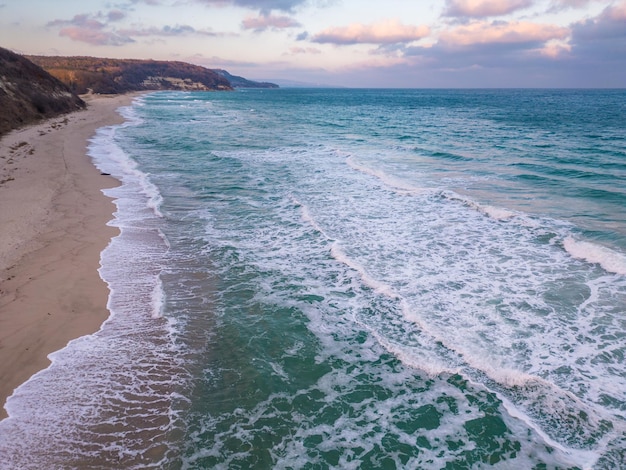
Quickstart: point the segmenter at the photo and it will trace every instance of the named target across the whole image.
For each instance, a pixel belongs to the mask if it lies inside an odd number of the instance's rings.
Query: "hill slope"
[[[65,85],[41,68],[23,57],[4,48],[0,48],[0,136],[11,130],[36,121],[42,119],[77,110],[85,107],[85,103]]]
[[[213,71],[202,67],[182,62],[84,57],[26,56],[32,61],[69,86],[71,90],[78,94],[90,92],[108,94],[147,90],[196,90],[200,91],[219,90],[232,90],[231,85],[227,79]]]
[[[242,77],[233,75],[225,70],[221,69],[214,69],[214,71],[225,78],[230,82],[232,87],[237,88],[280,88],[277,84],[266,82],[259,82],[246,79]]]

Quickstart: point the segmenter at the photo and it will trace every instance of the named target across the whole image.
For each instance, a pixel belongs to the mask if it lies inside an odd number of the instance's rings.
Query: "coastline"
[[[116,111],[119,107],[129,105],[137,94],[107,96],[86,96],[87,109],[51,119],[38,124],[13,131],[0,139],[0,277],[0,419],[8,417],[3,405],[15,388],[49,365],[48,354],[64,347],[72,339],[95,332],[108,317],[107,303],[109,291],[98,272],[101,252],[119,231],[106,225],[115,210],[114,203],[100,190],[118,185],[117,179],[99,173],[87,154],[87,146],[98,128],[125,121]]]

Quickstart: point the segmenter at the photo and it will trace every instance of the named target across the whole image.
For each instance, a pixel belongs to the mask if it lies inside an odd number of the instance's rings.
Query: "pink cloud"
[[[626,21],[626,1],[622,1],[622,2],[612,6],[607,7],[602,14],[601,17],[609,20],[619,22]]]
[[[79,14],[74,16],[71,20],[55,20],[48,23],[47,26],[52,27],[61,27],[58,35],[67,37],[75,41],[83,42],[94,45],[113,45],[118,46],[135,41],[131,38],[106,29],[107,25],[94,17],[86,14]],[[111,12],[113,20],[120,19],[119,13]]]
[[[243,20],[242,27],[247,30],[262,31],[269,29],[283,29],[297,27],[301,25],[292,18],[285,16],[263,15],[256,17],[249,17]]]
[[[449,31],[442,33],[440,37],[441,42],[447,45],[458,46],[466,46],[486,44],[509,44],[542,43],[555,39],[566,39],[570,33],[569,29],[553,25],[545,25],[528,22],[503,22],[491,23],[480,21],[467,25],[459,26]]]
[[[330,43],[342,45],[357,44],[386,44],[407,43],[416,41],[425,37],[430,33],[430,29],[426,26],[418,26],[404,25],[397,20],[387,20],[377,23],[368,25],[360,24],[354,24],[344,27],[339,27],[329,28],[319,33],[312,38],[313,41],[319,43]]]
[[[70,26],[60,30],[59,35],[67,37],[75,41],[83,42],[94,45],[121,45],[131,42],[135,42],[131,38],[118,35],[115,33],[86,27],[76,26]]]
[[[83,42],[94,45],[110,45],[119,46],[129,43],[135,42],[135,37],[167,37],[196,35],[201,36],[218,36],[218,34],[208,30],[198,30],[188,25],[181,25],[143,28],[139,27],[126,29],[112,27],[111,24],[125,18],[125,13],[114,10],[105,15],[99,13],[95,15],[82,14],[76,15],[71,20],[56,20],[49,22],[47,26],[61,28],[58,35],[70,38],[75,41]],[[99,21],[107,17],[109,24]]]
[[[521,9],[529,7],[533,4],[533,0],[447,0],[447,8],[444,13],[445,16],[460,17],[467,17],[480,18],[505,15]]]
[[[569,44],[549,43],[539,50],[539,53],[544,56],[549,58],[556,59],[565,56],[571,52],[572,48]]]

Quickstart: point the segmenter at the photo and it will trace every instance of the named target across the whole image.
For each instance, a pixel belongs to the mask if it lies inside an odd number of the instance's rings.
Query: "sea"
[[[234,92],[154,92],[119,110],[126,122],[97,130],[88,152],[98,169],[119,179],[121,185],[103,192],[117,204],[111,225],[121,230],[102,253],[100,275],[108,285],[110,317],[97,333],[74,340],[50,356],[53,364],[19,387],[5,405],[10,417],[0,422],[0,469],[626,469],[626,90],[483,89],[241,89]]]

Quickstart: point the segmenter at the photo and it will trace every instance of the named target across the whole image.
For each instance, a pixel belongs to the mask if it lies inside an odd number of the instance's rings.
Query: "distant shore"
[[[0,402],[3,406],[15,388],[49,365],[48,354],[62,348],[72,339],[97,331],[109,314],[107,309],[108,289],[98,273],[100,254],[118,230],[106,225],[115,209],[111,200],[102,194],[101,189],[118,185],[117,180],[98,171],[87,155],[88,142],[98,128],[123,122],[123,118],[115,111],[120,107],[128,105],[137,94],[107,96],[97,95],[82,97],[88,104],[87,109],[51,119],[37,125],[16,130],[0,138],[0,290]],[[3,407],[0,411],[0,419],[7,417]]]

